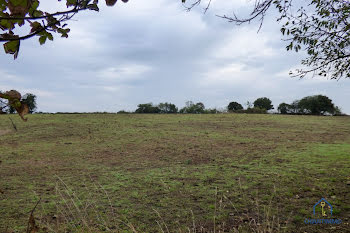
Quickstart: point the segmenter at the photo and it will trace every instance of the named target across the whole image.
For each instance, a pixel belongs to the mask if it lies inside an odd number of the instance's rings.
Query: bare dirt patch
[[[1,136],[11,133],[12,131],[8,129],[0,129],[0,136]]]

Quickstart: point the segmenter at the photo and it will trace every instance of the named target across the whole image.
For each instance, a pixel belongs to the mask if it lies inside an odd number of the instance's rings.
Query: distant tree
[[[301,110],[299,108],[299,100],[297,100],[293,101],[290,105],[290,112],[293,114],[302,114]]]
[[[257,108],[269,110],[273,109],[272,101],[266,97],[261,97],[263,98],[259,98],[254,101],[254,107]]]
[[[37,107],[36,98],[37,98],[34,94],[29,93],[25,94],[22,98],[22,102],[26,104],[27,104],[27,105],[29,109],[29,113],[33,113],[36,109]]]
[[[116,113],[118,114],[128,114],[130,113],[124,110],[121,110]]]
[[[160,113],[176,113],[178,112],[178,108],[173,104],[165,102],[166,103],[160,103],[158,106],[159,110],[160,108]]]
[[[205,108],[204,113],[209,114],[215,114],[223,112],[222,111],[216,108],[212,108],[214,109],[206,109]]]
[[[11,104],[8,108],[8,112],[9,114],[13,114],[17,112],[16,111],[15,109]]]
[[[286,103],[281,103],[278,107],[278,112],[282,114],[288,114],[292,113],[292,110],[291,105],[290,105]]]
[[[243,106],[237,102],[230,102],[228,106],[227,107],[228,111],[233,111],[242,110],[243,108]]]
[[[278,108],[278,111],[282,114],[303,114],[322,115],[329,114],[338,115],[342,115],[340,108],[336,106],[333,104],[331,99],[326,96],[320,95],[316,95],[312,96],[309,96],[305,97],[300,100],[296,100],[291,103],[292,104],[281,103]]]
[[[190,107],[194,105],[193,101],[186,101],[185,105],[187,106],[185,107]]]
[[[197,110],[201,111],[202,113],[204,111],[205,107],[203,103],[201,102],[200,102],[195,105]]]
[[[337,106],[336,105],[334,115],[341,116],[341,115],[345,115],[346,114],[342,113],[341,108]]]
[[[159,113],[160,111],[160,110],[157,106],[153,106],[153,104],[151,103],[148,103],[144,104],[139,104],[137,109],[136,109],[135,113]]]
[[[186,106],[180,110],[180,113],[186,113],[197,114],[204,113],[205,111],[205,107],[203,103],[199,102],[195,104],[191,101],[187,101],[186,104]]]
[[[312,96],[309,96],[302,98],[299,102],[298,106],[300,111],[305,114],[320,115],[324,115],[325,113],[334,114],[336,110],[336,108],[331,99],[326,96],[322,95],[316,95]]]
[[[247,106],[247,110],[248,109],[253,107],[253,104],[249,101],[247,101],[245,105]]]

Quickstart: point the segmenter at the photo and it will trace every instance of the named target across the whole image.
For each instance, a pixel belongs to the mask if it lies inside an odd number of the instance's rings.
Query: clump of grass
[[[90,187],[84,184],[86,191],[84,195],[80,195],[71,188],[58,176],[55,190],[57,198],[55,203],[56,213],[49,213],[46,209],[44,204],[41,204],[41,211],[37,222],[43,232],[78,232],[89,232],[93,233],[102,232],[142,232],[137,229],[137,223],[134,225],[118,214],[116,209],[112,203],[108,193],[101,185],[94,181]],[[214,209],[211,222],[204,224],[200,222],[196,222],[196,217],[191,210],[192,222],[191,226],[184,226],[177,222],[177,227],[175,231],[173,223],[167,223],[156,209],[153,210],[157,218],[153,224],[158,227],[158,231],[162,233],[178,232],[199,233],[217,233],[232,232],[236,233],[249,232],[260,233],[283,232],[287,230],[288,221],[281,224],[278,214],[278,209],[274,208],[273,203],[274,191],[267,205],[261,205],[259,199],[251,200],[252,208],[244,212],[239,212],[231,200],[224,194],[219,192],[218,188],[215,188],[215,198]],[[107,199],[109,203],[108,209],[99,205],[101,198]],[[239,192],[245,194],[242,187]]]
[[[274,232],[278,233],[287,231],[291,216],[289,216],[287,220],[282,223],[280,221],[278,208],[274,208],[273,202],[276,192],[276,188],[274,188],[269,200],[268,204],[261,204],[261,201],[258,196],[254,199],[247,200],[245,203],[251,203],[250,209],[246,208],[246,212],[239,212],[231,200],[223,193],[219,194],[217,187],[215,193],[215,204],[213,218],[213,223],[212,227],[206,228],[202,226],[196,227],[193,217],[193,228],[188,228],[188,232],[195,233],[199,232],[212,233],[222,233],[226,232],[241,233],[249,232],[258,233],[270,233]],[[243,197],[246,197],[246,193],[241,184],[240,179],[239,180],[239,191]],[[223,213],[227,215],[231,217],[219,220]]]
[[[38,222],[44,232],[89,232],[93,233],[98,232],[121,232],[126,230],[129,232],[138,232],[132,223],[123,220],[116,214],[116,210],[112,204],[108,194],[104,188],[98,183],[92,180],[92,185],[88,186],[85,184],[81,184],[86,188],[84,194],[78,194],[71,188],[59,177],[57,177],[58,180],[55,187],[55,191],[57,199],[55,201],[56,213],[54,213],[47,211],[44,204],[41,205],[41,213]],[[107,198],[109,205],[107,208],[99,204],[102,198]]]

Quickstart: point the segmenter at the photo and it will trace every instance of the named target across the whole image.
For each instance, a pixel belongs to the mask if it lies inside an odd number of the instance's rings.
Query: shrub
[[[232,111],[243,110],[243,106],[237,102],[230,102],[228,106],[227,107],[228,111]]]
[[[257,108],[269,110],[273,109],[272,101],[269,98],[265,97],[261,97],[263,98],[259,98],[254,101],[254,108]]]

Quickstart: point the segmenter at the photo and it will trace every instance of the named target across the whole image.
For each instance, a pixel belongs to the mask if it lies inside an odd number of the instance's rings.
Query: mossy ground
[[[30,211],[41,196],[41,201],[35,213],[37,221],[44,225],[57,225],[70,223],[73,231],[79,231],[79,218],[90,219],[89,216],[73,216],[75,211],[61,211],[69,207],[66,202],[73,194],[76,205],[88,214],[94,211],[100,216],[93,225],[101,231],[114,223],[115,231],[129,232],[131,224],[140,232],[157,232],[167,228],[172,232],[195,228],[213,231],[214,227],[229,232],[253,221],[260,225],[269,220],[269,216],[275,216],[273,222],[281,224],[280,230],[288,232],[343,232],[349,228],[350,200],[350,117],[329,117],[233,114],[191,115],[82,114],[70,115],[35,115],[29,116],[28,122],[24,123],[16,116],[11,116],[18,128],[15,133],[7,115],[0,116],[0,129],[3,133],[0,137],[0,232],[24,232]],[[304,218],[312,218],[312,207],[321,198],[326,198],[334,207],[333,217],[342,219],[343,223],[339,226],[329,225],[317,226],[304,224]]]

